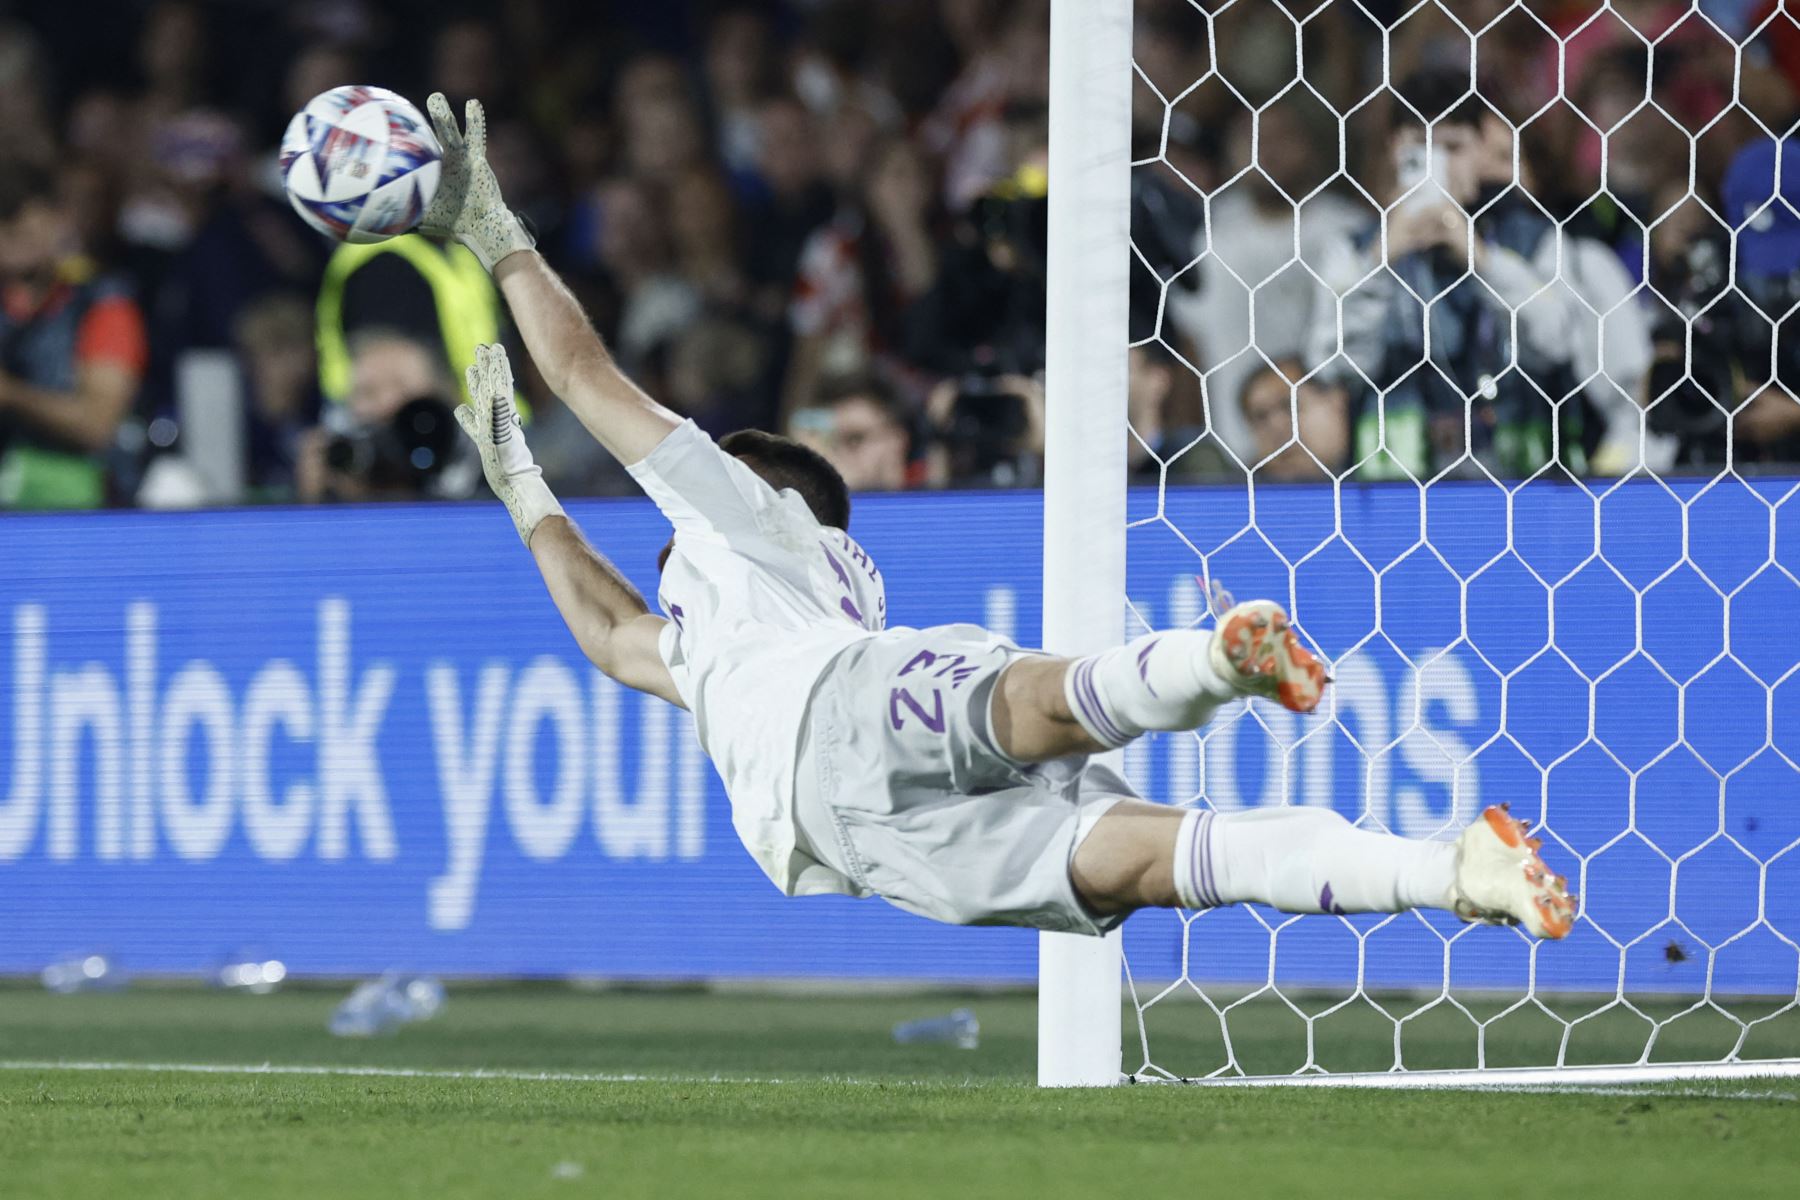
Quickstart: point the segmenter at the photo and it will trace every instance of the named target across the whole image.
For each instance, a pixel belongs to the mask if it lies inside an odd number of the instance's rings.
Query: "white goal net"
[[[1253,906],[1137,917],[1126,928],[1125,1074],[1146,1080],[1628,1065],[1775,1063],[1800,1057],[1800,465],[1800,317],[1800,156],[1790,144],[1799,27],[1780,4],[1337,0],[1136,0],[1134,21],[1128,631],[1207,622],[1209,583],[1284,602],[1336,680],[1320,713],[1304,719],[1259,702],[1227,709],[1203,731],[1134,746],[1126,770],[1148,797],[1221,809],[1278,804],[1328,805],[1368,828],[1447,838],[1487,804],[1509,802],[1582,897],[1582,917],[1566,942],[1535,945],[1515,930],[1461,926],[1447,914],[1294,918]]]

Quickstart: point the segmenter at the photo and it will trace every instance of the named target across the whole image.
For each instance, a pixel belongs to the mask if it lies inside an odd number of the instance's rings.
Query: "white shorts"
[[[1005,924],[1098,935],[1118,925],[1124,914],[1094,914],[1077,897],[1068,871],[1075,848],[1103,813],[1134,792],[1118,775],[1081,757],[1038,765],[1019,765],[995,748],[988,709],[998,675],[1011,660],[1029,653],[978,626],[954,625],[923,630],[897,629],[857,643],[833,660],[813,694],[802,739],[795,819],[813,857],[902,909],[950,924]]]

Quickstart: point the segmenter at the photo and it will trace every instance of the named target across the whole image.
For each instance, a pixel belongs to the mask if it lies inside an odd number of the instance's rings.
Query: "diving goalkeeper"
[[[466,107],[466,138],[440,93],[427,106],[444,151],[441,181],[421,227],[467,245],[494,275],[535,364],[594,437],[628,469],[674,527],[661,561],[657,616],[621,574],[585,541],[540,476],[514,413],[511,367],[499,346],[480,347],[458,416],[581,650],[610,678],[689,710],[730,797],[734,827],[756,862],[783,893],[873,895],[933,920],[1103,934],[1141,907],[1203,908],[1256,900],[1287,912],[1382,912],[1439,907],[1470,921],[1520,924],[1534,936],[1559,939],[1571,929],[1575,902],[1517,821],[1493,807],[1450,844],[1361,831],[1332,811],[1298,806],[1221,814],[1143,803],[1119,775],[1087,758],[1155,730],[1193,730],[1231,699],[1259,695],[1300,713],[1313,711],[1328,680],[1272,601],[1235,605],[1209,630],[1168,630],[1074,661],[1024,649],[980,627],[888,628],[882,574],[850,534],[846,484],[820,455],[786,438],[748,430],[715,441],[641,391],[621,371],[505,202],[484,155],[484,117],[477,101]]]

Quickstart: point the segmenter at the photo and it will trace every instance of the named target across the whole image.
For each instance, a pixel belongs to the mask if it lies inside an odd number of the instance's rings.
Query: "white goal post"
[[[1051,12],[1050,182],[1048,219],[1043,637],[1045,650],[1067,655],[1087,654],[1118,644],[1125,626],[1126,408],[1130,232],[1130,129],[1132,0],[1055,0]],[[1039,1000],[1039,1083],[1043,1086],[1099,1086],[1119,1082],[1122,1047],[1121,940],[1117,932],[1100,940],[1063,933],[1040,933]]]
[[[1139,914],[1121,936],[1040,935],[1038,1083],[1048,1087],[1108,1086],[1134,1080],[1361,1087],[1576,1086],[1800,1076],[1800,697],[1800,481],[1800,465],[1776,460],[1759,475],[1732,454],[1739,397],[1717,397],[1725,450],[1673,470],[1667,411],[1703,392],[1695,309],[1656,291],[1650,260],[1661,217],[1633,216],[1611,191],[1630,122],[1660,116],[1688,143],[1687,203],[1730,232],[1751,216],[1721,212],[1697,174],[1730,110],[1748,113],[1756,28],[1726,33],[1698,0],[1668,29],[1635,32],[1607,0],[1586,21],[1551,29],[1523,2],[1397,4],[1385,29],[1358,0],[1180,0],[1157,11],[1194,21],[1205,61],[1192,80],[1155,80],[1134,57],[1134,11],[1159,0],[1051,0],[1043,646],[1056,654],[1090,654],[1146,628],[1202,622],[1212,580],[1284,602],[1338,680],[1316,718],[1239,703],[1198,734],[1145,739],[1121,765],[1148,798],[1187,805],[1320,804],[1371,828],[1443,839],[1487,804],[1510,800],[1585,902],[1567,943],[1533,945],[1515,931],[1459,926],[1445,914],[1298,918],[1251,906],[1193,914]],[[1602,302],[1573,280],[1581,254],[1573,217],[1548,212],[1542,283],[1499,299],[1507,367],[1460,386],[1424,339],[1420,374],[1438,371],[1464,398],[1461,458],[1405,462],[1401,379],[1345,376],[1345,390],[1365,389],[1340,462],[1326,466],[1301,439],[1301,387],[1347,362],[1346,294],[1384,272],[1401,200],[1352,173],[1353,144],[1394,137],[1380,123],[1398,99],[1400,24],[1419,16],[1467,33],[1468,94],[1499,115],[1481,88],[1483,43],[1539,41],[1558,105],[1590,103],[1566,63],[1599,21],[1628,28],[1613,59],[1643,98],[1591,126],[1603,199],[1638,224],[1642,250],[1602,243],[1635,270],[1624,291]],[[1334,173],[1292,204],[1293,256],[1280,270],[1307,273],[1336,321],[1335,359],[1259,341],[1260,289],[1276,278],[1247,269],[1216,222],[1222,194],[1262,167],[1265,110],[1302,93],[1336,125],[1320,142]],[[1153,263],[1133,239],[1133,171],[1167,170],[1172,124],[1237,103],[1248,114],[1248,159],[1191,188],[1202,226],[1188,262]],[[1150,345],[1193,376],[1205,416],[1183,435],[1150,445],[1164,489],[1134,522],[1127,514],[1130,346]],[[1511,377],[1536,390],[1548,407],[1545,460],[1519,470],[1494,463],[1523,442],[1477,454],[1477,408]],[[1229,19],[1262,9],[1291,24],[1292,81],[1253,98],[1230,75]],[[1622,310],[1686,320],[1683,372],[1627,386],[1608,374]],[[1365,211],[1370,272],[1347,284],[1306,257],[1302,215],[1330,191]],[[1563,291],[1579,293],[1563,327],[1593,325],[1594,361],[1555,378],[1524,367],[1525,309]],[[1682,47],[1729,58],[1734,73],[1717,119],[1685,125],[1659,110],[1658,73],[1678,69]],[[1223,278],[1244,297],[1238,349],[1197,353],[1171,329],[1184,289]],[[1341,5],[1373,42],[1324,46],[1374,81],[1348,103],[1313,90],[1308,23]],[[1250,369],[1287,373],[1288,445],[1252,454],[1240,405]],[[1629,398],[1600,447],[1563,422],[1585,395],[1609,384]],[[1133,105],[1147,90],[1164,108],[1160,147],[1133,146]],[[1316,481],[1269,486],[1277,456],[1297,445],[1320,467]],[[1752,123],[1776,144],[1775,207],[1792,203],[1780,165],[1796,129]],[[1204,492],[1171,487],[1201,450],[1221,463]],[[1550,104],[1512,124],[1514,191],[1526,190],[1525,130]],[[1147,273],[1160,281],[1152,334],[1130,303]],[[1466,204],[1471,247],[1494,201]],[[1733,232],[1729,290],[1743,279]],[[1443,186],[1430,148],[1424,187]],[[1266,26],[1254,53],[1276,58]],[[1780,327],[1766,350],[1774,383]],[[1433,147],[1434,113],[1418,122]]]

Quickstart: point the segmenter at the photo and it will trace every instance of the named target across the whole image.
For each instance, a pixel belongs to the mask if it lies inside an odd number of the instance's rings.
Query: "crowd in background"
[[[288,118],[318,92],[349,81],[485,101],[496,174],[627,370],[650,392],[715,433],[756,425],[817,445],[859,490],[1033,484],[1042,443],[1049,69],[1048,0],[522,0],[469,6],[408,0],[190,0],[58,6],[0,6],[0,507],[467,496],[480,482],[446,420],[473,335],[516,341],[479,265],[423,238],[341,249],[310,231],[284,204],[274,155]],[[1773,1],[1613,0],[1477,0],[1400,17],[1406,4],[1137,0],[1129,460],[1139,481],[1623,474],[1633,470],[1791,469],[1800,454],[1800,346],[1779,323],[1800,297],[1800,165],[1777,153],[1800,95],[1800,27]],[[623,494],[630,482],[515,354],[545,474],[565,494]],[[242,461],[211,473],[192,464],[216,422]]]

